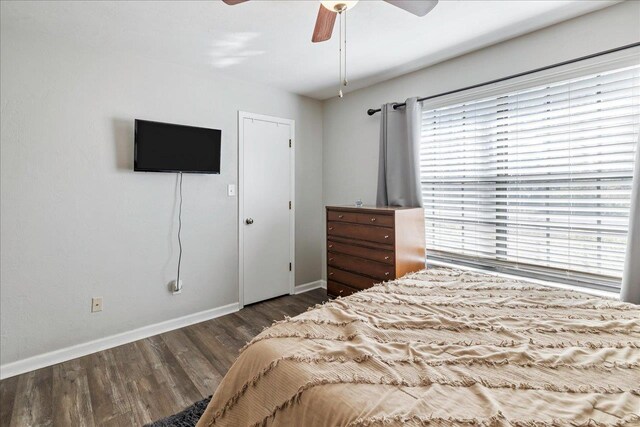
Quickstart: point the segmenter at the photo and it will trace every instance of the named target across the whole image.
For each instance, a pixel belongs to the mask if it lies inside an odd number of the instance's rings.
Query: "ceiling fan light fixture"
[[[321,4],[327,9],[333,12],[342,12],[353,8],[358,2],[358,0],[321,0]]]

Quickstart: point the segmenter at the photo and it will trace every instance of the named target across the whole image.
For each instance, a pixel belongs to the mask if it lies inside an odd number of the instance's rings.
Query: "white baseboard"
[[[233,303],[228,305],[161,322],[118,334],[79,344],[9,363],[0,365],[0,380],[77,358],[159,334],[239,311],[239,303]],[[296,286],[293,294],[298,294],[319,288],[326,288],[326,281],[322,280],[315,281]]]
[[[326,281],[322,280],[318,280],[316,281],[307,283],[295,286],[294,294],[298,294],[306,292],[314,289],[321,288],[327,289],[326,288]]]
[[[223,306],[150,325],[129,331],[68,347],[9,363],[0,365],[0,379],[3,379],[45,367],[125,344],[145,338],[205,321],[238,311],[239,307],[238,302]]]

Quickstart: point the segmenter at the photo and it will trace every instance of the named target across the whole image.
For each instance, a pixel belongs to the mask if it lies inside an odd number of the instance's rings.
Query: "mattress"
[[[640,306],[578,292],[462,270],[428,269],[310,309],[304,314],[275,323],[247,344],[221,383],[197,426],[329,426],[424,425],[607,426],[640,425]]]

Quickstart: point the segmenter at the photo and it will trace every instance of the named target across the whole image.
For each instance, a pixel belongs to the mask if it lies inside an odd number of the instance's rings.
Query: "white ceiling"
[[[240,78],[263,83],[319,99],[335,96],[338,77],[338,48],[337,25],[332,40],[314,45],[310,40],[319,5],[318,0],[280,1],[253,0],[236,6],[228,6],[218,0],[198,1],[64,1],[1,1],[1,30],[26,31],[44,37],[59,37],[92,49],[119,51],[215,70]],[[422,19],[381,1],[361,0],[348,16],[348,54],[349,90],[360,88],[504,40],[611,5],[618,1],[551,0],[543,1],[469,1],[441,0],[434,10]]]

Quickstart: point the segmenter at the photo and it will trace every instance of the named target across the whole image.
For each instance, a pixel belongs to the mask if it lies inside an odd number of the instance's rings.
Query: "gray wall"
[[[343,99],[331,99],[324,103],[323,183],[325,205],[349,204],[360,198],[366,204],[375,204],[376,196],[379,132],[379,114],[368,116],[366,110],[388,102],[400,102],[411,96],[426,96],[460,88],[624,45],[640,41],[640,1],[628,1],[547,28],[390,80],[345,95]]]
[[[237,181],[237,110],[295,119],[296,123],[296,285],[321,279],[322,205],[322,104],[315,100],[217,75],[209,70],[191,70],[178,65],[112,53],[83,51],[51,40],[34,41],[3,31],[1,39],[1,219],[0,322],[2,342],[0,356],[2,364],[238,301],[237,198],[226,196],[226,185]],[[173,297],[166,288],[169,281],[174,278],[177,258],[176,223],[176,174],[133,173],[132,119],[141,118],[223,129],[221,175],[184,175],[183,294]],[[90,314],[91,296],[103,296],[104,312]]]

